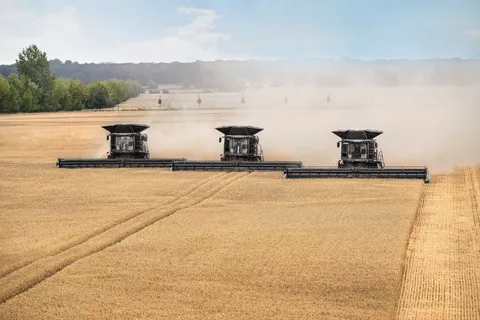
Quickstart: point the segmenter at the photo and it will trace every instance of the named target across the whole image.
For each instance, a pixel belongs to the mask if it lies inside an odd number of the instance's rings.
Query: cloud
[[[49,58],[62,57],[69,58],[72,54],[75,58],[80,59],[85,58],[88,51],[81,48],[86,41],[79,24],[78,17],[78,13],[75,7],[67,7],[55,12],[40,14],[26,8],[13,5],[11,1],[1,1],[2,10],[0,12],[0,63],[13,63],[19,52],[24,48],[32,44],[37,44],[41,50],[46,51]]]
[[[177,28],[168,36],[146,41],[127,44],[118,49],[116,54],[117,58],[116,61],[120,60],[133,62],[150,61],[163,61],[167,62],[176,61],[212,60],[225,58],[220,49],[222,44],[230,39],[230,35],[215,31],[216,27],[214,23],[216,19],[220,18],[214,10],[189,7],[180,7],[176,10],[181,14],[194,16],[193,20],[187,24]]]
[[[83,23],[75,6],[70,6],[59,9],[57,4],[48,12],[41,14],[25,5],[10,0],[0,0],[0,49],[0,64],[7,64],[12,63],[22,49],[32,44],[37,44],[41,50],[45,51],[50,59],[72,60],[82,62],[159,62],[209,60],[227,58],[222,54],[221,46],[230,40],[230,35],[217,31],[215,23],[220,17],[214,10],[191,7],[177,7],[178,14],[191,18],[189,22],[172,29],[166,36],[150,39],[145,41],[98,45],[104,42],[90,36],[82,29]]]

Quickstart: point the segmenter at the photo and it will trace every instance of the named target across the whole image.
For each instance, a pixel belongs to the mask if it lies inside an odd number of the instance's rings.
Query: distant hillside
[[[104,63],[98,64],[90,63],[82,64],[68,60],[64,62],[57,59],[50,61],[51,71],[60,77],[69,78],[75,77],[86,83],[111,79],[131,79],[139,81],[142,85],[146,85],[151,80],[159,84],[179,84],[187,86],[192,85],[200,88],[217,88],[221,90],[235,90],[242,89],[246,83],[258,83],[275,86],[290,84],[294,85],[311,84],[322,86],[376,85],[386,86],[413,85],[463,85],[480,84],[480,60],[447,59],[443,60],[390,60],[362,61],[345,59],[339,60],[325,60],[319,59],[309,60],[259,61],[224,61],[181,63],[177,62],[167,63],[126,63],[122,64]],[[11,73],[16,73],[15,65],[0,65],[0,72],[5,78]]]

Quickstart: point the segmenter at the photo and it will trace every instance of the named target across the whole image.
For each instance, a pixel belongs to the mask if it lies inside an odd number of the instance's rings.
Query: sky
[[[69,60],[82,62],[159,62],[234,59],[346,58],[371,60],[377,59],[476,58],[480,58],[480,0],[288,0],[169,0],[0,0],[0,64],[14,63],[20,50],[34,43],[52,59]]]

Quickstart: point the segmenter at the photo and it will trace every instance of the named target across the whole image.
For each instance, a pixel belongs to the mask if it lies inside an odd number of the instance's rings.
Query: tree
[[[157,89],[158,87],[158,85],[152,80],[151,79],[148,83],[148,88],[151,89]]]
[[[16,60],[16,65],[19,75],[23,75],[36,85],[40,89],[41,93],[39,101],[40,107],[42,109],[49,109],[52,102],[51,98],[53,93],[55,76],[50,71],[50,65],[46,53],[39,50],[36,45],[32,45],[27,48],[23,49]]]
[[[106,81],[93,83],[87,86],[79,79],[74,77],[69,79],[57,77],[49,71],[50,65],[44,52],[40,51],[36,45],[31,45],[19,54],[16,67],[18,74],[11,72],[7,80],[0,74],[0,113],[23,112],[56,111],[63,110],[67,111],[74,110],[80,110],[84,108],[101,108],[113,106],[139,95],[144,90],[137,80],[127,80],[111,79]],[[67,60],[65,64],[75,69],[78,63]],[[59,59],[52,60],[52,65],[64,65]]]
[[[102,83],[100,82],[96,82],[88,85],[87,89],[88,93],[88,97],[86,103],[86,107],[92,109],[99,108],[103,108],[107,106],[108,98],[108,90],[106,86]]]
[[[69,79],[69,84],[68,88],[69,94],[71,98],[71,106],[72,110],[80,110],[84,108],[86,102],[88,97],[88,93],[87,88],[80,80],[76,78],[71,78],[73,79]]]
[[[56,111],[63,110],[67,111],[71,110],[72,103],[70,94],[69,89],[69,81],[63,78],[55,79],[53,95],[52,99],[53,105],[53,110]]]
[[[127,80],[126,83],[128,88],[129,94],[128,93],[129,98],[132,98],[137,96],[141,94],[143,90],[142,86],[141,85],[138,81],[134,80]]]
[[[8,82],[4,77],[0,75],[0,113],[7,113],[11,112],[14,108],[14,102],[10,86]]]
[[[121,102],[125,101],[129,98],[128,93],[128,88],[125,82],[125,81],[115,79],[111,79],[106,81],[106,86],[108,90],[109,94],[108,96],[109,100],[108,102],[109,106],[114,106],[121,103]]]
[[[19,90],[21,86],[20,85],[19,79],[17,74],[11,74],[8,76],[7,81],[10,88],[10,99],[11,103],[10,107],[7,111],[7,112],[14,113],[19,111],[21,102],[20,99],[20,95]]]
[[[38,106],[38,101],[41,95],[42,91],[37,85],[24,75],[19,75],[11,74],[8,78],[8,82],[10,86],[11,90],[11,94],[13,98],[15,107],[15,108],[9,112],[31,112],[44,111]]]

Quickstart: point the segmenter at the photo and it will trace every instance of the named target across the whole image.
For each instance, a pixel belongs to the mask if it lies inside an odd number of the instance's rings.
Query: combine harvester
[[[263,152],[259,141],[259,137],[255,135],[264,129],[251,126],[223,126],[216,129],[225,135],[219,138],[219,144],[224,140],[223,154],[221,156],[220,161],[176,161],[172,162],[171,171],[177,171],[184,170],[197,171],[282,171],[288,168],[300,168],[304,166],[301,161],[264,161]]]
[[[342,140],[337,142],[337,146],[341,151],[341,156],[337,167],[320,167],[286,168],[284,171],[284,178],[375,178],[416,179],[423,179],[426,184],[430,181],[430,176],[427,167],[385,167],[383,154],[378,148],[378,142],[374,139],[384,131],[367,129],[363,130],[346,129],[348,130],[339,130],[331,131]]]
[[[178,161],[187,160],[184,158],[174,158],[170,159],[166,158],[154,159],[150,158],[147,142],[147,135],[142,132],[150,126],[141,124],[115,124],[101,127],[110,132],[107,136],[107,141],[110,140],[110,150],[107,154],[107,158],[87,159],[70,159],[58,158],[57,167],[62,168],[112,168],[135,167],[169,168],[173,161],[180,160]]]

